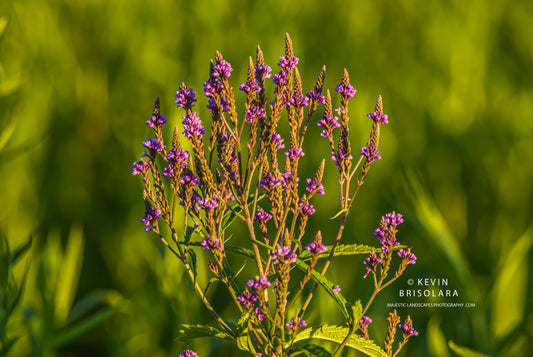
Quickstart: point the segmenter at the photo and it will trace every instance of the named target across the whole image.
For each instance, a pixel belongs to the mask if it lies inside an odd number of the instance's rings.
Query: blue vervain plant
[[[384,214],[376,231],[380,246],[372,247],[360,244],[341,244],[348,214],[372,164],[381,157],[378,151],[381,126],[388,123],[388,117],[383,111],[382,97],[378,96],[375,110],[367,116],[373,121],[369,139],[353,159],[349,132],[349,101],[356,92],[345,69],[335,90],[340,96],[340,107],[333,109],[330,90],[323,91],[326,70],[324,65],[312,90],[304,94],[291,39],[287,33],[284,55],[280,57],[278,73],[271,75],[272,68],[265,64],[261,48],[257,48],[255,63],[250,56],[246,82],[238,86],[246,97],[243,116],[240,120],[229,78],[233,69],[218,51],[211,62],[209,78],[203,85],[212,121],[209,136],[194,106],[197,101],[195,92],[183,83],[176,93],[177,108],[184,110],[182,135],[191,143],[192,153],[182,149],[178,125],[174,130],[171,144],[164,141],[162,127],[167,121],[160,111],[159,97],[155,103],[152,115],[145,123],[153,129],[155,137],[144,142],[143,158],[133,164],[133,175],[141,175],[144,185],[145,214],[142,220],[147,232],[153,232],[183,264],[197,294],[219,326],[182,325],[178,339],[184,341],[198,337],[210,337],[225,340],[256,356],[339,356],[346,345],[371,356],[396,356],[411,336],[418,335],[408,315],[403,324],[395,310],[388,317],[389,325],[382,348],[369,339],[368,325],[373,321],[366,315],[377,294],[403,274],[407,266],[416,262],[416,255],[397,241],[397,226],[403,222],[402,215],[395,212]],[[324,106],[323,115],[315,124],[322,128],[321,135],[329,143],[330,159],[334,162],[340,188],[339,211],[333,218],[338,220],[338,227],[331,245],[324,245],[321,230],[309,235],[305,228],[315,211],[312,200],[315,195],[325,195],[323,183],[325,159],[321,161],[314,176],[306,179],[305,189],[300,187],[299,164],[304,155],[303,144],[311,119],[320,105]],[[349,299],[342,294],[340,287],[327,279],[326,274],[334,256],[368,254],[364,262],[367,274],[373,277],[374,289],[364,306],[360,300]],[[225,285],[239,313],[239,319],[231,322],[224,320],[211,304],[197,278],[197,259],[194,247],[202,248],[209,257],[209,271]],[[326,325],[308,327],[304,317],[318,287],[324,289],[338,305],[345,319],[345,326]],[[228,229],[237,218],[244,223],[247,230],[247,246],[231,246]],[[231,263],[236,255],[252,261],[255,277],[245,282],[240,280]],[[331,353],[313,341],[321,339],[336,342],[338,346]],[[289,136],[283,139],[278,131],[278,124],[282,118],[288,120]],[[274,85],[273,97],[268,99],[264,83],[270,78]],[[188,348],[179,356],[198,356]],[[179,230],[175,220],[183,218],[183,229]],[[397,328],[403,331],[401,340],[396,342]],[[399,259],[396,270],[392,270],[392,259]]]

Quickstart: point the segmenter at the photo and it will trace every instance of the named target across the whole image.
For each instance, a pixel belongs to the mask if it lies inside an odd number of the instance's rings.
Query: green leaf
[[[82,228],[78,226],[73,226],[71,230],[65,254],[62,261],[55,293],[55,315],[58,326],[60,326],[66,322],[70,310],[77,291],[84,251],[84,241]]]
[[[237,337],[237,346],[240,350],[247,351],[255,355],[256,353],[256,349],[248,333],[246,333],[242,335]]]
[[[187,260],[192,269],[194,278],[193,285],[194,286],[196,285],[197,271],[197,258],[195,253],[192,249],[188,249],[187,252]]]
[[[69,323],[73,323],[75,321],[81,319],[85,315],[100,308],[107,306],[112,306],[116,308],[122,303],[124,299],[121,294],[114,290],[96,290],[89,293],[83,297],[77,300],[73,305],[68,318]]]
[[[5,30],[6,29],[9,22],[9,21],[7,17],[0,17],[0,37],[2,36]]]
[[[531,225],[527,231],[517,240],[507,254],[501,265],[491,293],[492,299],[492,330],[496,338],[503,338],[508,334],[517,326],[527,320],[526,308],[528,284],[530,271],[530,262],[528,258],[533,247],[533,225]]]
[[[220,279],[215,277],[213,278],[211,278],[208,283],[207,283],[205,288],[204,291],[204,295],[206,295],[210,286],[215,283],[218,282],[220,282]]]
[[[230,335],[223,330],[211,326],[203,325],[189,325],[185,324],[180,326],[180,329],[176,338],[177,341],[186,342],[192,339],[199,338],[211,338],[223,340],[235,344],[237,343],[235,339]]]
[[[26,283],[27,278],[29,271],[29,266],[28,264],[25,271],[19,286],[18,289],[14,284],[13,288],[16,289],[16,293],[14,290],[14,295],[10,296],[7,296],[6,302],[7,308],[6,315],[9,316],[11,315],[20,301],[21,300]]]
[[[337,326],[324,325],[320,327],[314,327],[308,328],[295,335],[294,342],[302,341],[310,339],[319,339],[341,344],[349,332],[349,328]],[[376,357],[388,357],[388,355],[378,346],[371,340],[368,340],[362,337],[352,334],[348,340],[346,346],[364,353],[369,356]]]
[[[0,288],[7,286],[9,278],[10,262],[9,258],[11,253],[10,252],[9,243],[6,237],[2,234],[0,234]]]
[[[52,341],[52,347],[57,348],[66,345],[88,332],[104,321],[109,317],[116,311],[116,307],[106,307],[92,314],[80,322],[76,324],[67,326],[60,332],[56,336]]]
[[[300,346],[295,348],[295,351],[303,351],[303,355],[307,356],[308,357],[331,357],[332,355],[331,353],[321,346],[314,344],[306,344],[302,346]]]
[[[472,350],[468,348],[457,345],[452,341],[448,341],[448,344],[451,350],[457,354],[458,356],[465,357],[488,357],[488,355],[483,354],[479,352]]]
[[[9,353],[14,344],[20,337],[21,336],[11,339],[7,340],[6,344],[2,346],[2,347],[0,350],[0,357],[5,357],[9,356]]]
[[[255,259],[255,256],[252,250],[240,247],[225,245],[224,248],[226,252],[230,252],[235,254],[240,255],[246,258],[253,259]]]
[[[32,236],[30,236],[29,241],[24,244],[20,247],[13,251],[10,258],[12,264],[15,264],[23,254],[27,252],[31,246],[32,242]]]
[[[184,242],[187,243],[189,243],[191,239],[193,234],[198,230],[198,226],[192,226],[188,225],[185,230]]]
[[[336,214],[332,217],[329,219],[333,219],[332,220],[336,218],[342,214],[349,211],[349,208],[345,208],[341,210]]]
[[[11,115],[10,121],[9,121],[8,125],[4,128],[0,134],[0,151],[3,151],[2,150],[9,141],[13,135],[15,131],[17,124],[17,117],[14,111]],[[6,86],[5,85],[4,83],[0,83],[2,85],[0,88],[0,94],[5,91],[2,87]]]
[[[347,245],[338,245],[335,250],[334,256],[347,256],[365,254],[369,254],[372,250],[373,247],[367,245],[359,244],[349,244]],[[305,260],[309,260],[313,254],[306,250],[299,255],[300,259]],[[323,258],[328,257],[331,251],[332,246],[327,246],[325,251],[319,254],[319,258]],[[380,248],[374,248],[376,252],[379,252]]]
[[[236,330],[239,335],[243,334],[247,329],[249,319],[250,315],[249,312],[246,312],[242,314],[238,321],[236,325]]]

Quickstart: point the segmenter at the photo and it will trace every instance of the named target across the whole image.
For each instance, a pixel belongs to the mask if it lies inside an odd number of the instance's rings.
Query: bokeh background
[[[306,90],[310,90],[323,64],[327,66],[326,88],[334,89],[346,67],[358,92],[350,107],[354,148],[364,145],[371,125],[365,115],[372,111],[377,95],[382,94],[390,124],[382,129],[381,160],[373,166],[350,217],[345,242],[378,245],[372,233],[382,215],[395,209],[406,217],[398,237],[418,255],[418,263],[377,299],[369,313],[374,320],[370,332],[379,344],[383,341],[389,302],[473,302],[473,308],[397,308],[402,318],[410,313],[420,334],[408,344],[403,356],[454,356],[447,341],[495,356],[530,356],[533,352],[532,282],[533,204],[533,1],[439,0],[429,1],[238,1],[3,0],[0,4],[0,231],[2,238],[2,313],[0,317],[2,348],[13,356],[177,356],[186,345],[174,341],[180,323],[212,322],[197,300],[179,264],[168,255],[154,236],[144,233],[140,219],[144,211],[140,179],[131,176],[131,163],[139,158],[143,141],[152,135],[143,122],[150,116],[155,96],[161,96],[162,111],[172,123],[180,123],[182,114],[174,107],[174,93],[182,80],[201,94],[215,50],[219,50],[235,69],[231,78],[235,87],[245,79],[247,61],[259,44],[274,71],[283,49],[285,31],[291,34]],[[339,282],[346,296],[368,300],[370,282],[363,279],[363,257],[339,259],[328,273],[328,279]],[[409,289],[407,278],[445,278],[460,297],[437,300],[399,298],[399,289]],[[313,230],[334,231],[335,199],[317,198]],[[198,340],[189,342],[202,356],[240,355],[217,341]],[[339,318],[337,307],[320,294],[309,320],[317,322]],[[305,157],[309,177],[327,151],[326,143],[314,138]],[[326,188],[336,186],[333,174],[326,179]],[[204,119],[206,101],[199,100]],[[335,168],[328,162],[326,178]],[[318,127],[308,133],[319,138]],[[218,289],[210,297],[217,301]]]

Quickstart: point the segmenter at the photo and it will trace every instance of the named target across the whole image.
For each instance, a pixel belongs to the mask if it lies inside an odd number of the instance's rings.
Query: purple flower
[[[260,79],[263,80],[271,77],[270,73],[272,70],[270,66],[266,65],[257,65],[255,69],[256,75],[256,79]]]
[[[325,104],[325,96],[321,94],[321,88],[316,88],[316,87],[308,93],[306,95],[307,99],[308,97],[310,101],[313,101],[317,103],[318,104]]]
[[[180,177],[180,183],[183,185],[192,186],[196,185],[200,183],[200,180],[189,170],[187,169],[186,168]]]
[[[292,181],[292,174],[290,171],[284,172],[286,173],[281,174],[281,181],[284,188],[287,188]],[[297,176],[296,180],[297,184],[299,182],[299,178]]]
[[[372,319],[367,316],[363,316],[360,320],[359,323],[360,327],[364,329],[366,329],[371,322],[372,324]]]
[[[163,151],[163,144],[156,139],[154,138],[153,138],[144,142],[143,141],[143,146],[150,151],[148,152],[150,153],[144,153],[143,156],[148,156],[154,158],[155,158],[156,154],[162,151]]]
[[[323,244],[318,244],[314,242],[312,242],[305,247],[305,249],[313,254],[313,255],[321,253],[327,250],[326,246]]]
[[[368,274],[372,271],[375,271],[376,266],[381,263],[381,259],[377,257],[377,256],[373,248],[372,249],[372,250],[368,257],[364,260],[364,264],[368,265],[367,266],[366,271],[366,275],[365,273],[364,278],[366,278]]]
[[[283,86],[287,84],[287,77],[286,73],[282,71],[283,72],[278,72],[278,73],[272,76],[272,80],[275,85],[279,86]]]
[[[248,287],[252,287],[256,290],[264,289],[270,286],[271,282],[264,276],[255,276],[255,277],[247,282],[246,286]]]
[[[157,224],[157,220],[161,217],[161,210],[157,208],[157,209],[152,206],[148,204],[147,204],[145,208],[145,212],[143,217],[141,220],[145,225],[145,231],[148,232],[152,230],[154,230],[155,225]]]
[[[254,311],[257,316],[257,317],[261,322],[265,320],[266,316],[262,313],[262,309],[260,307],[256,307],[254,310]],[[262,354],[257,354],[260,355]]]
[[[293,57],[289,57],[286,55],[280,57],[280,62],[278,62],[278,66],[280,66],[284,72],[288,72],[289,71],[296,66],[299,61],[300,60],[296,57],[292,56]]]
[[[231,73],[233,70],[229,62],[228,62],[224,60],[220,60],[214,67],[213,76],[226,79],[230,77]]]
[[[339,166],[339,160],[342,164],[345,160],[352,160],[352,155],[348,153],[347,155],[341,150],[338,147],[335,151],[331,152],[331,154],[330,159],[335,162],[335,166]]]
[[[298,93],[294,93],[292,97],[287,100],[286,104],[289,105],[297,107],[304,107],[308,105],[309,105],[310,100],[307,96],[303,97],[302,95]]]
[[[218,109],[216,101],[214,98],[215,97],[210,97],[208,102],[207,109],[208,109],[213,112],[214,111]],[[220,104],[223,112],[227,112],[229,111],[229,107],[228,102],[226,99],[222,98],[220,101]]]
[[[215,237],[212,239],[211,240],[210,235],[206,235],[208,236],[202,240],[201,243],[202,246],[205,251],[217,250],[221,248],[219,241],[217,237]]]
[[[244,83],[240,84],[239,88],[242,92],[243,91],[248,94],[254,92],[258,92],[262,89],[254,82],[250,83],[246,82],[248,83]]]
[[[166,157],[167,161],[170,163],[176,164],[176,166],[184,167],[186,165],[186,161],[189,157],[190,156],[188,152],[179,148],[176,148],[169,151]]]
[[[388,122],[388,116],[382,112],[376,111],[373,112],[368,114],[367,113],[367,117],[371,118],[373,121],[379,124],[387,124]]]
[[[211,98],[216,94],[217,94],[221,93],[223,89],[222,85],[218,79],[213,77],[208,80],[208,81],[204,82],[204,95]]]
[[[415,264],[417,259],[417,257],[412,253],[408,250],[399,249],[397,253],[400,258],[407,261],[407,264]]]
[[[307,180],[306,178],[307,184],[307,188],[306,188],[310,195],[311,194],[316,194],[316,193],[324,195],[325,193],[323,185],[320,181],[317,181],[314,177],[313,179],[309,178]]]
[[[274,217],[272,215],[266,212],[260,207],[259,207],[254,217],[254,221],[257,221],[261,223],[261,224],[265,224],[268,220],[272,219]]]
[[[390,225],[397,226],[405,221],[403,220],[402,215],[402,214],[391,212],[392,213],[388,213],[384,216],[383,217],[386,223]]]
[[[166,117],[166,116],[159,114],[159,112],[152,114],[151,118],[146,121],[145,123],[150,127],[154,129],[162,127],[162,125],[166,123],[167,122]]]
[[[411,336],[417,336],[418,334],[418,332],[413,328],[412,323],[410,316],[408,316],[405,321],[403,325],[401,324],[398,325],[398,327],[404,331],[403,338],[405,339]]]
[[[281,181],[281,179],[277,179],[269,173],[267,172],[263,177],[259,184],[259,187],[266,188],[264,189],[270,190],[279,185]]]
[[[256,292],[244,291],[241,295],[237,297],[237,301],[241,302],[244,306],[253,306],[254,304],[257,300],[257,294]]]
[[[218,204],[215,199],[209,198],[196,197],[196,202],[200,207],[197,208],[203,208],[208,211],[211,211],[218,207]]]
[[[260,106],[255,102],[253,102],[245,112],[245,121],[248,123],[252,123],[254,119],[260,118],[264,118],[266,117],[266,113],[264,108]]]
[[[197,353],[196,353],[192,350],[188,348],[184,350],[178,357],[199,357]]]
[[[289,159],[294,160],[297,158],[304,156],[305,154],[301,148],[292,148],[285,152],[285,157],[286,155]]]
[[[317,122],[317,126],[323,127],[325,129],[319,134],[323,137],[332,137],[333,128],[334,129],[340,127],[340,125],[338,122],[338,117],[325,113],[321,119],[321,120]]]
[[[337,295],[341,290],[342,289],[338,286],[340,285],[335,285],[332,290],[335,295]]]
[[[273,145],[274,150],[276,150],[276,151],[285,147],[283,143],[284,140],[283,140],[279,134],[275,133],[271,135],[271,142]]]
[[[306,216],[313,215],[316,211],[312,204],[307,203],[303,204],[304,203],[300,203],[299,208],[299,212],[304,215]]]
[[[360,153],[362,155],[366,157],[369,163],[373,162],[373,161],[381,159],[381,157],[377,149],[377,147],[371,145],[369,146],[365,146],[361,148]]]
[[[194,104],[193,103],[197,101],[195,97],[196,93],[191,89],[193,88],[187,88],[185,84],[183,82],[179,90],[175,93],[176,97],[176,99],[175,103],[177,104],[177,108],[181,108],[190,109],[192,108]]]
[[[337,85],[335,90],[348,98],[352,98],[356,93],[356,91],[353,86],[349,83],[341,83]]]
[[[282,246],[282,247],[274,251],[273,252],[273,260],[275,263],[282,264],[288,264],[293,263],[296,261],[297,255],[291,250],[289,246]]]
[[[194,137],[200,139],[205,132],[205,128],[203,128],[202,123],[197,112],[193,112],[183,117],[183,121],[184,131],[183,133],[186,138],[190,140]]]
[[[298,329],[299,327],[303,327],[307,326],[307,324],[304,320],[299,317],[295,316],[293,316],[290,321],[285,325],[290,329]]]
[[[139,174],[143,175],[147,173],[150,168],[150,166],[148,162],[144,160],[139,160],[141,161],[135,162],[134,161],[133,165],[132,175],[139,175]]]

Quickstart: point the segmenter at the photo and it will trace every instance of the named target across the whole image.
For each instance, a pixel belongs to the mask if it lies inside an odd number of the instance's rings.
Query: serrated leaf
[[[236,344],[236,340],[230,335],[223,330],[211,326],[203,325],[189,325],[185,324],[180,326],[176,340],[179,341],[186,342],[192,339],[199,338],[205,338],[205,337],[223,340],[229,342]]]
[[[452,341],[451,340],[447,342],[450,348],[450,349],[458,355],[462,357],[487,357],[489,356],[465,347],[457,345]]]
[[[237,346],[240,350],[247,351],[255,355],[256,354],[256,350],[252,340],[250,338],[248,334],[243,334],[245,335],[239,336],[237,338]]]
[[[324,325],[320,327],[314,327],[303,330],[294,337],[294,342],[302,341],[310,339],[319,339],[341,344],[349,332],[349,328],[331,325]],[[362,337],[352,334],[348,340],[346,346],[357,350],[364,353],[369,356],[376,357],[389,357],[384,351],[371,340],[368,340]]]
[[[248,312],[246,312],[242,314],[238,321],[236,325],[236,329],[239,335],[243,334],[244,332],[247,328],[250,315]]]
[[[333,355],[323,347],[315,344],[307,344],[298,347],[294,350],[299,351],[303,351],[303,354],[308,357],[330,357]]]
[[[343,245],[341,244],[336,247],[335,251],[334,256],[345,256],[365,254],[369,254],[372,250],[373,247],[376,252],[379,252],[380,248],[377,248],[366,245],[360,244],[351,244]],[[301,253],[299,257],[303,260],[307,260],[311,258],[312,253],[306,250]],[[319,258],[323,258],[328,257],[331,251],[332,246],[327,246],[325,251],[319,254]]]

